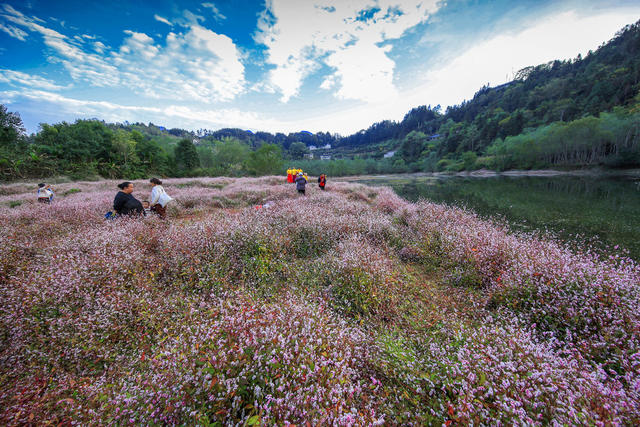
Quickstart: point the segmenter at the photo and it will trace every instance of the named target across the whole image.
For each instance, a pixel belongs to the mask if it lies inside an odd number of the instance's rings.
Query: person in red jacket
[[[326,176],[325,174],[321,174],[318,178],[318,184],[321,190],[325,190],[326,180]]]

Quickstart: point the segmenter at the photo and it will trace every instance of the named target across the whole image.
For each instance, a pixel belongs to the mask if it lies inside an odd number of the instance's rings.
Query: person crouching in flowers
[[[145,215],[144,209],[141,202],[132,196],[133,188],[133,183],[127,181],[118,185],[119,191],[114,198],[113,207],[115,212],[119,215]]]
[[[295,180],[296,184],[296,187],[299,194],[305,195],[305,188],[307,181],[303,175],[302,172],[299,172]]]
[[[53,192],[50,187],[50,186],[43,184],[45,183],[41,183],[37,185],[39,187],[37,191],[37,199],[39,203],[43,203],[50,204],[53,198]]]
[[[150,182],[152,186],[151,197],[150,206],[151,204],[151,210],[159,215],[161,219],[166,219],[166,207],[169,202],[173,200],[165,191],[162,185],[162,181],[157,178],[152,178]]]

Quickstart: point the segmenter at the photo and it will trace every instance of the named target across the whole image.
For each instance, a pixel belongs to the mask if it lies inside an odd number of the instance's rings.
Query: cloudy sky
[[[35,132],[40,124],[94,117],[108,121],[138,121],[188,129],[232,127],[271,131],[329,131],[346,135],[384,119],[400,120],[410,108],[420,105],[453,105],[470,98],[483,84],[498,85],[510,80],[519,69],[553,60],[573,58],[611,39],[617,30],[640,19],[640,3],[634,1],[492,0],[303,0],[109,1],[19,0],[0,3],[0,102],[20,113],[29,132]]]

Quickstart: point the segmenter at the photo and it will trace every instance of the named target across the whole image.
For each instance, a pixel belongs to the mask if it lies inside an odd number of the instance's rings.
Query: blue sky
[[[40,124],[94,117],[108,121],[146,122],[188,129],[232,127],[270,131],[326,131],[347,135],[383,119],[399,120],[410,108],[420,105],[453,105],[470,98],[484,84],[498,85],[510,80],[519,69],[557,59],[568,59],[587,52],[612,38],[617,30],[640,19],[640,5],[637,1],[367,0],[168,1],[71,1],[21,0],[0,3],[0,102],[20,113],[29,132],[35,132]]]

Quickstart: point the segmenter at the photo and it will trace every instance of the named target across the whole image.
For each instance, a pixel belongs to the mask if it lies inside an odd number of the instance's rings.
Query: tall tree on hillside
[[[305,144],[301,142],[293,142],[289,147],[289,152],[292,158],[297,160],[303,158],[304,154],[308,153],[309,150]]]
[[[191,170],[196,168],[200,166],[200,162],[196,148],[192,141],[186,138],[180,141],[175,149],[175,156],[177,168],[182,172]]]
[[[412,131],[405,137],[401,147],[401,154],[406,163],[411,163],[417,161],[420,157],[425,147],[424,146],[427,140],[427,136],[422,132],[416,131]]]

